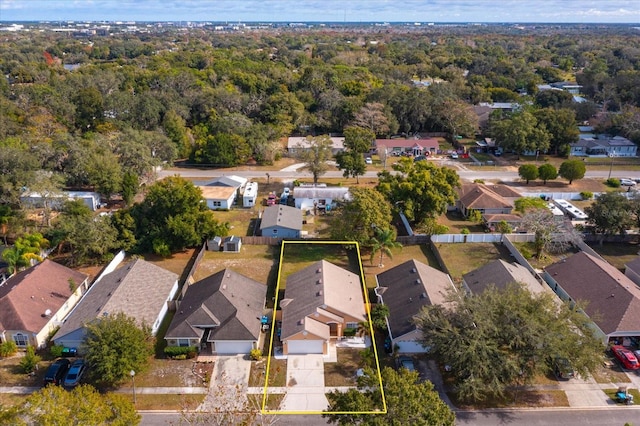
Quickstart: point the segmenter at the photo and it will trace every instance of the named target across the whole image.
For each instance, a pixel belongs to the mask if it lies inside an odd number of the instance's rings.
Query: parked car
[[[267,200],[267,206],[272,206],[277,204],[277,198],[275,193],[271,192],[272,193],[269,193]]]
[[[455,152],[453,153],[449,156],[453,159],[458,159],[459,157],[457,153]]]
[[[51,384],[60,385],[62,382],[69,368],[70,362],[68,359],[59,359],[52,363],[49,367],[46,372],[43,381],[45,386]]]
[[[409,371],[416,371],[415,366],[412,359],[406,356],[402,356],[398,358],[398,367],[407,369]]]
[[[423,161],[427,159],[428,158],[424,155],[419,155],[415,157],[414,158],[414,162]]]
[[[78,385],[81,379],[84,374],[86,369],[86,365],[84,359],[76,359],[71,365],[64,379],[63,384],[64,388],[72,388]]]
[[[623,186],[635,186],[636,184],[636,182],[630,179],[622,178],[620,180],[620,184]]]
[[[568,380],[575,377],[575,373],[568,359],[561,357],[555,357],[553,362],[554,370],[555,375],[558,380]]]
[[[635,370],[640,368],[640,364],[638,360],[632,351],[620,345],[615,345],[611,347],[612,354],[619,360],[623,367],[628,369]]]
[[[373,164],[373,161],[371,157],[365,157],[365,163],[369,165]]]

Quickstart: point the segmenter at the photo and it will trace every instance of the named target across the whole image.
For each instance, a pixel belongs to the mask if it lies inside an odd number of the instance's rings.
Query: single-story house
[[[100,208],[100,204],[101,198],[99,194],[95,192],[81,191],[60,191],[62,192],[48,194],[44,193],[27,191],[20,196],[20,202],[24,205],[33,208],[44,208],[46,202],[49,208],[54,209],[61,209],[65,201],[81,200],[90,210],[95,211]]]
[[[175,315],[165,335],[168,346],[196,346],[204,352],[214,354],[248,354],[253,349],[259,348],[259,342],[262,328],[261,321],[264,311],[267,286],[242,275],[230,269],[224,269],[189,286],[182,299],[178,303]]]
[[[91,287],[82,299],[61,324],[53,339],[56,344],[80,349],[86,333],[85,325],[105,315],[122,312],[135,319],[138,324],[145,324],[151,328],[151,332],[155,335],[168,309],[168,302],[174,298],[178,289],[178,275],[153,264],[142,259],[137,259],[124,264],[95,283]]]
[[[640,287],[640,255],[633,260],[626,264],[625,265],[625,275]]]
[[[598,156],[621,157],[637,157],[637,145],[622,136],[616,136],[611,138],[603,135],[600,135],[595,138],[582,138],[576,142],[570,144],[570,156]]]
[[[14,341],[18,347],[23,349],[29,345],[39,349],[44,346],[51,332],[62,323],[63,318],[71,311],[89,287],[88,276],[47,259],[42,262],[18,273],[7,279],[0,287],[0,341]]]
[[[302,227],[302,211],[296,208],[284,205],[274,205],[266,208],[263,212],[260,225],[260,229],[262,236],[285,238],[299,238]]]
[[[446,298],[448,294],[456,289],[449,275],[416,260],[409,260],[376,276],[376,286],[375,291],[379,302],[387,306],[390,314],[387,318],[387,326],[393,347],[400,353],[421,353],[429,351],[420,342],[422,335],[415,325],[414,320],[424,306],[442,304],[447,304]]]
[[[376,139],[375,144],[375,148],[378,153],[384,152],[386,149],[387,155],[391,155],[394,153],[409,153],[415,156],[422,155],[433,155],[437,153],[439,149],[439,143],[437,139],[433,138],[427,139]]]
[[[493,191],[487,185],[475,183],[462,184],[457,190],[458,198],[456,206],[465,217],[468,216],[470,210],[478,210],[482,215],[493,214],[511,214],[513,207],[512,203],[504,197]]]
[[[289,154],[294,155],[299,153],[310,149],[310,142],[313,137],[311,135],[306,137],[289,137],[287,143],[287,149]],[[344,150],[344,137],[330,137],[332,145],[332,151],[333,155]]]
[[[311,210],[315,208],[322,211],[323,210],[332,209],[336,201],[347,201],[351,199],[351,196],[348,187],[330,187],[308,186],[300,186],[294,188],[293,195],[295,202],[295,208],[303,210]]]
[[[206,201],[207,207],[214,210],[219,209],[229,209],[234,205],[237,195],[237,189],[233,187],[221,186],[200,186],[203,197]]]
[[[496,102],[492,103],[484,102],[480,102],[477,106],[491,108],[491,110],[500,110],[508,112],[514,112],[520,109],[521,107],[520,103],[506,102]]]
[[[241,192],[245,189],[248,179],[240,176],[232,175],[224,176],[217,177],[202,186],[230,187],[235,188]]]
[[[367,320],[362,284],[359,275],[346,270],[324,260],[322,260],[292,274],[287,278],[284,298],[280,302],[282,314],[281,339],[283,343],[283,354],[328,354],[329,341],[343,336],[346,329],[356,330],[359,323]]]
[[[463,286],[468,293],[475,294],[479,294],[486,290],[489,286],[493,286],[500,290],[504,290],[508,284],[515,283],[519,283],[533,294],[537,294],[550,291],[545,283],[540,283],[527,268],[517,263],[509,263],[499,259],[482,266],[464,275],[463,276]]]
[[[582,301],[586,303],[584,311],[592,320],[597,334],[601,336],[605,345],[611,339],[630,337],[640,338],[640,288],[628,277],[616,268],[600,258],[584,252],[580,252],[545,268],[543,278],[554,292],[562,299],[571,302],[578,302]]]

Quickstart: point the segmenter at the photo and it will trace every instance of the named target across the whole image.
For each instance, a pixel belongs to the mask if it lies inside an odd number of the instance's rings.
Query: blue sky
[[[404,0],[169,0],[0,0],[0,21],[25,20],[92,20],[183,21],[285,21],[289,22],[322,21],[439,22],[551,22],[604,23],[640,23],[640,1],[618,0]]]

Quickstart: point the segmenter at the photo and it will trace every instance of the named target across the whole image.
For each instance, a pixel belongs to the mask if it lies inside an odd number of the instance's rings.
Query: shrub
[[[50,347],[50,353],[52,357],[57,358],[62,356],[62,354],[64,347],[63,345],[54,345]]]
[[[476,183],[483,184],[485,183],[484,179],[474,179],[474,181],[472,182]]]
[[[21,369],[24,373],[28,374],[32,372],[36,369],[37,365],[41,360],[41,357],[35,354],[35,351],[33,347],[29,345],[26,349],[26,355],[21,359],[20,364]]]
[[[348,329],[344,329],[343,334],[346,337],[352,337],[356,335],[357,329],[353,328],[346,328]]]
[[[0,356],[5,357],[11,356],[15,354],[17,351],[17,346],[15,342],[13,341],[5,341],[7,342],[0,343]]]
[[[262,351],[259,349],[252,349],[250,352],[250,358],[255,361],[259,361],[262,357]]]
[[[167,346],[164,350],[164,354],[168,357],[174,359],[186,359],[187,357],[192,358],[196,357],[197,351],[197,347],[195,346],[182,347],[174,346]]]
[[[579,193],[581,194],[580,195],[583,200],[589,200],[593,198],[593,192],[587,191],[583,191]]]
[[[533,256],[531,252],[525,247],[521,247],[519,250],[523,257],[528,260],[532,258]]]
[[[172,359],[177,360],[186,360],[187,358],[187,354],[179,354],[181,355],[177,355],[173,357],[172,358]]]
[[[616,178],[609,178],[605,181],[605,185],[606,185],[613,188],[617,188],[621,186],[620,180]]]
[[[460,232],[461,234],[466,235],[470,234],[470,232],[468,228],[463,228]]]

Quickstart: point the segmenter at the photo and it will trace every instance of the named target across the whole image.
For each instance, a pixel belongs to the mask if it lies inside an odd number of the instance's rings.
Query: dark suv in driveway
[[[69,368],[70,362],[68,359],[57,359],[54,363],[50,365],[45,374],[44,381],[44,386],[51,384],[60,385],[66,374]]]

